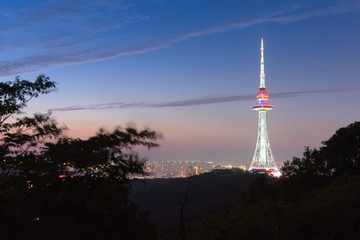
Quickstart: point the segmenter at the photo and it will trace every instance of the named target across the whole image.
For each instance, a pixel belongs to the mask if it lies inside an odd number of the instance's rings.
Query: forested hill
[[[188,223],[192,220],[196,219],[200,213],[208,212],[219,211],[231,208],[236,202],[240,201],[239,193],[247,190],[254,175],[235,169],[232,170],[217,170],[204,174],[187,178],[165,179],[161,179],[137,180],[132,182],[132,189],[130,195],[130,200],[134,202],[137,206],[143,210],[149,210],[150,217],[153,222],[162,225],[173,226],[178,226],[181,213],[181,203],[183,203],[184,222]]]

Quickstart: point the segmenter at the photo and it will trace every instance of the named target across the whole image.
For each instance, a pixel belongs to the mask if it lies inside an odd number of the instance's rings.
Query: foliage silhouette
[[[299,176],[302,175],[321,175],[325,176],[332,175],[341,175],[346,173],[355,174],[360,173],[360,122],[355,122],[345,127],[338,129],[332,137],[326,141],[322,142],[323,146],[319,150],[306,147],[303,157],[301,159],[294,157],[292,161],[287,161],[282,169],[283,177],[288,178],[295,175]]]
[[[64,127],[60,127],[50,114],[36,114],[32,117],[17,117],[23,110],[28,102],[42,94],[46,94],[55,89],[56,84],[50,81],[49,77],[40,75],[34,83],[16,78],[15,82],[0,83],[0,129],[1,137],[0,154],[2,158],[0,162],[0,233],[1,239],[139,239],[156,239],[155,227],[148,220],[147,213],[139,210],[128,198],[130,187],[127,180],[130,173],[142,174],[145,160],[132,150],[135,146],[141,146],[151,148],[159,146],[156,141],[163,136],[158,132],[147,129],[139,130],[135,127],[130,125],[124,129],[117,127],[113,132],[107,132],[101,129],[95,136],[86,140],[69,138],[62,135]]]
[[[315,239],[319,240],[332,239],[360,239],[360,231],[357,224],[360,220],[360,209],[357,205],[360,201],[360,181],[358,165],[359,161],[359,146],[356,138],[360,133],[360,122],[356,122],[344,128],[340,128],[328,141],[324,141],[321,149],[312,149],[306,147],[302,158],[294,157],[292,161],[288,161],[282,169],[283,175],[279,178],[274,178],[264,174],[257,175],[246,192],[242,196],[242,200],[228,211],[217,213],[204,214],[201,219],[196,220],[187,225],[187,235],[190,239],[199,240],[204,239],[209,240],[228,239],[267,239],[286,240]]]
[[[331,138],[321,143],[324,145],[321,149],[321,153],[323,158],[327,163],[327,167],[333,171],[337,175],[341,175],[346,173],[350,173],[359,174],[360,172],[360,122],[354,122],[346,127],[340,128],[336,132]]]
[[[35,81],[36,82],[32,82],[25,80],[21,80],[17,76],[14,82],[0,82],[0,125],[2,125],[7,119],[16,114],[21,113],[22,109],[25,108],[27,103],[32,99],[37,97],[42,94],[47,94],[54,90],[56,86],[56,82],[50,81],[50,78],[44,75],[40,75]]]
[[[94,177],[102,177],[125,180],[129,174],[143,174],[143,167],[146,159],[141,159],[136,152],[128,152],[135,146],[144,146],[150,149],[159,145],[154,142],[161,137],[161,134],[150,129],[138,130],[134,126],[129,126],[123,130],[119,127],[112,132],[107,132],[102,129],[93,137],[86,140],[78,139],[62,138],[55,143],[47,143],[43,150],[43,154],[48,160],[53,162],[62,167],[62,173],[66,175]]]

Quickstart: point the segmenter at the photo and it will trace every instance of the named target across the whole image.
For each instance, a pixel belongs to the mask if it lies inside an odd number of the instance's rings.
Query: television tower
[[[260,78],[260,84],[259,91],[257,94],[258,105],[253,106],[253,110],[258,111],[258,133],[255,151],[251,164],[248,171],[266,172],[275,175],[279,175],[279,171],[274,160],[273,155],[271,150],[267,127],[267,111],[272,110],[273,106],[267,103],[269,96],[268,92],[265,89],[264,59],[263,51],[264,51],[263,43],[263,39],[261,37],[261,47]]]

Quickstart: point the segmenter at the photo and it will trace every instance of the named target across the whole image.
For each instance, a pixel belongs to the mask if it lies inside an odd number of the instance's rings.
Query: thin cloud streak
[[[313,61],[309,61],[308,63],[316,66],[323,67],[323,68],[327,66],[326,65],[318,63]]]
[[[57,111],[61,112],[68,111],[95,110],[119,109],[134,108],[170,108],[185,107],[206,105],[245,101],[254,100],[255,96],[252,94],[250,95],[238,95],[219,97],[207,97],[195,99],[190,99],[175,101],[159,103],[149,102],[118,102],[101,104],[83,105],[78,105],[58,108],[50,109],[48,110],[53,112]],[[276,93],[270,95],[272,99],[300,97],[306,95],[312,94],[327,93],[338,93],[355,91],[359,91],[360,89],[324,89],[320,90],[309,90],[288,92]]]
[[[107,44],[107,46],[114,46],[106,51],[102,47],[90,45],[85,49],[75,50],[71,48],[72,43],[68,43],[58,44],[59,48],[39,54],[21,57],[16,59],[4,61],[0,61],[0,77],[6,77],[13,76],[18,74],[35,72],[63,65],[84,64],[82,63],[93,62],[115,58],[120,56],[129,55],[140,54],[160,49],[169,48],[175,44],[192,38],[229,31],[236,29],[243,29],[258,24],[269,22],[286,23],[304,20],[316,16],[322,16],[338,14],[353,11],[358,11],[360,8],[360,3],[354,2],[349,2],[345,3],[341,3],[328,7],[310,11],[298,12],[300,8],[299,6],[294,7],[280,11],[274,12],[262,18],[253,18],[240,20],[236,20],[224,23],[205,29],[191,32],[170,38],[155,41],[144,44],[140,44],[126,47],[120,47],[116,44]],[[80,42],[87,40],[79,40]],[[68,49],[65,47],[69,45]]]

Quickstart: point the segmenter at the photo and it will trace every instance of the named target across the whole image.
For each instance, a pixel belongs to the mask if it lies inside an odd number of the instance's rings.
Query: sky
[[[261,0],[49,0],[2,0],[0,11],[0,81],[12,81],[18,75],[21,79],[32,80],[43,73],[57,83],[57,90],[48,95],[39,97],[28,104],[27,114],[51,111],[59,123],[68,127],[66,135],[85,139],[95,134],[101,126],[108,130],[131,123],[141,128],[146,127],[162,132],[164,136],[159,148],[140,152],[151,161],[212,161],[218,164],[250,165],[254,152],[257,134],[257,112],[252,110],[259,86],[260,62],[260,38],[264,39],[264,49],[266,88],[270,95],[268,103],[275,106],[268,114],[269,137],[274,158],[278,165],[294,156],[301,156],[305,146],[318,147],[341,127],[360,120],[359,94],[360,88],[359,74],[360,64],[360,0],[303,0],[299,1],[279,0],[269,1]]]

